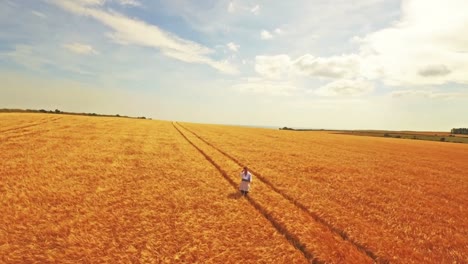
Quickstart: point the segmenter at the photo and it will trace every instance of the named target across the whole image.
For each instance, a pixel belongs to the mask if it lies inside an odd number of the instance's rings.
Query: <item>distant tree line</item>
[[[90,116],[111,117],[133,118],[138,119],[148,119],[144,116],[138,117],[123,116],[118,114],[114,115],[109,115],[93,113],[85,113],[67,112],[59,110],[60,109],[51,110],[39,109],[41,110],[29,109],[0,109],[0,114],[1,112],[8,113],[19,113],[17,112],[24,113],[41,113],[58,114],[77,115]],[[147,118],[150,119],[151,121],[151,118]]]
[[[454,128],[452,129],[451,130],[451,134],[468,134],[468,128]]]
[[[279,130],[283,130],[300,131],[325,131],[325,129],[313,129],[301,128],[297,129],[288,127],[283,127],[281,128],[280,126]],[[327,131],[335,131],[337,130],[327,129]]]

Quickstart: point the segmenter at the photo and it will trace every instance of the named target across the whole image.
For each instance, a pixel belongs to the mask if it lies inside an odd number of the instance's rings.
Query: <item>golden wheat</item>
[[[302,263],[310,262],[349,263],[393,262],[398,263],[468,263],[468,219],[465,214],[468,203],[468,145],[330,134],[325,132],[301,132],[130,119],[23,113],[0,115],[0,263],[40,263],[49,262],[72,263],[118,262],[155,263]],[[254,174],[253,190],[246,198],[240,197],[238,191],[239,173],[243,165],[248,165]]]
[[[233,200],[230,195],[233,191],[228,183],[224,182],[218,171],[178,134],[170,122],[109,118],[31,114],[0,114],[0,211],[0,262],[11,263],[43,263],[47,262],[76,263],[117,262],[164,263],[168,262],[233,263],[247,262],[270,263],[274,262],[295,263],[305,262],[304,258],[269,222],[244,200]]]
[[[200,138],[206,140],[205,145],[224,152],[225,159],[236,160],[239,164],[248,165],[292,201],[305,207],[306,211],[319,215],[323,224],[348,238],[350,243],[369,251],[379,259],[399,263],[466,263],[468,259],[468,219],[465,214],[468,203],[468,145],[394,139],[335,135],[324,132],[302,132],[191,124],[181,124]],[[264,194],[254,193],[259,196]]]

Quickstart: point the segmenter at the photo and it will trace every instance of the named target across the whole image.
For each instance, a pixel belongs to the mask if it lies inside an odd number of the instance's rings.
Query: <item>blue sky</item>
[[[347,129],[446,130],[468,126],[468,16],[468,2],[461,0],[361,0],[233,1],[137,0],[26,0],[22,1],[2,0],[0,4],[0,75],[0,108],[60,109],[66,111],[145,116],[157,119],[209,123]]]

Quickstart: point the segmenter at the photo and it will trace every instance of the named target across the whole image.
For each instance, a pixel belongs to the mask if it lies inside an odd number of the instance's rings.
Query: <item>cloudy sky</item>
[[[203,0],[199,1],[177,0],[0,0],[0,108],[60,109],[66,111],[145,116],[157,119],[208,123],[348,129],[440,130],[468,126],[468,11],[468,0],[356,0],[299,0],[291,1]]]

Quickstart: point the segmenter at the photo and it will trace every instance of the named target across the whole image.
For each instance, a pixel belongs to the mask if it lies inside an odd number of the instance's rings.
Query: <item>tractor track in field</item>
[[[304,243],[300,241],[298,237],[289,231],[287,229],[284,225],[277,220],[261,205],[250,196],[245,196],[246,200],[262,215],[271,223],[273,227],[289,241],[292,246],[301,252],[304,257],[311,263],[325,263],[316,257],[315,257],[313,253],[306,249]],[[173,122],[173,126],[181,136],[201,154],[208,161],[213,165],[227,182],[237,190],[238,184],[228,177],[228,173],[218,164],[205,152],[193,143]],[[178,125],[186,129],[179,124]]]
[[[20,138],[24,138],[33,135],[42,134],[42,133],[50,131],[51,130],[46,130],[48,131],[30,131],[20,134],[12,134],[14,135],[8,134],[4,135],[0,135],[0,141],[5,141]]]
[[[306,206],[281,190],[274,186],[274,184],[263,176],[258,171],[252,170],[250,166],[249,169],[257,178],[274,191],[293,204],[304,212],[317,222],[328,228],[331,232],[336,234],[340,236],[343,240],[347,241],[360,251],[364,253],[369,257],[376,263],[389,263],[388,260],[378,255],[370,249],[364,245],[350,237],[348,233],[341,229],[334,226],[316,213],[307,208]],[[194,132],[189,129],[178,123],[176,124],[181,127],[187,131],[192,134],[203,142],[219,152],[241,167],[245,166],[241,162],[234,157],[215,146]],[[232,180],[228,179],[233,184],[236,188],[236,183],[232,182]],[[215,167],[219,167],[217,164]],[[189,142],[189,140],[184,136]],[[173,122],[174,128],[175,126]],[[181,134],[183,133],[179,131]],[[198,147],[195,148],[199,149]]]
[[[0,133],[10,132],[12,131],[16,131],[21,129],[33,127],[48,123],[61,119],[63,117],[56,117],[54,118],[48,119],[44,121],[27,125],[16,127],[6,129],[2,130],[0,130]]]

